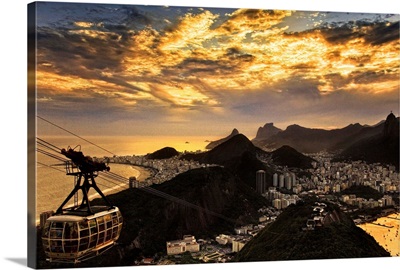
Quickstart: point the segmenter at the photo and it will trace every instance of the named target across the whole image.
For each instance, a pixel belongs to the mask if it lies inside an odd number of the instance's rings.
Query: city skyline
[[[283,129],[292,123],[315,128],[341,128],[352,123],[373,125],[384,119],[392,110],[398,117],[399,61],[399,15],[365,13],[242,9],[220,8],[124,5],[62,3],[38,3],[37,24],[37,93],[38,115],[82,134],[123,135],[216,135],[225,134],[234,128],[245,134],[254,136],[258,127],[270,122]],[[53,133],[53,128],[38,120],[39,132]]]

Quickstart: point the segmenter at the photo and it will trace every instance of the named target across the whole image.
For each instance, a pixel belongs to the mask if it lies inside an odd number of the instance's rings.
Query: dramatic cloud
[[[207,124],[207,133],[229,124],[249,130],[271,120],[283,124],[297,123],[309,126],[336,127],[362,120],[369,124],[385,117],[388,111],[398,109],[399,73],[399,15],[353,14],[267,10],[189,8],[78,4],[69,6],[64,3],[39,3],[37,53],[38,112],[61,118],[73,109],[73,115],[80,116],[82,121],[126,121],[134,125],[140,123],[146,129],[143,119],[165,123],[163,132],[168,133],[179,123]]]

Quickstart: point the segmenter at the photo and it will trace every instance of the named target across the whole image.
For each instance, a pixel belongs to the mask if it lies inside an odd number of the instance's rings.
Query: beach
[[[151,173],[149,170],[143,167],[137,166],[131,166],[132,168],[138,172],[136,178],[137,181],[141,182],[150,177]]]
[[[139,166],[135,166],[122,164],[111,164],[110,166],[115,167],[113,168],[118,167],[120,166],[125,167],[124,172],[129,171],[130,175],[125,177],[136,177],[137,182],[141,182],[148,178],[151,174],[151,172],[147,169],[143,167]],[[106,195],[107,195],[115,193],[125,189],[129,187],[129,183],[121,184],[123,183],[110,187],[109,187],[101,191]],[[97,197],[101,197],[97,193],[90,196],[89,197],[90,200]]]
[[[400,213],[396,213],[380,218],[373,222],[357,225],[369,234],[374,237],[374,239],[394,257],[400,256],[400,238],[399,234],[400,222]]]

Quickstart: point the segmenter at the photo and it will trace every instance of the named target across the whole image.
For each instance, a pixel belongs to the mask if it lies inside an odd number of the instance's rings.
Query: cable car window
[[[87,249],[88,247],[89,241],[89,237],[84,237],[86,238],[80,238],[79,249],[79,251],[83,251]]]
[[[98,238],[97,234],[95,235],[91,235],[90,238],[89,248],[92,248],[96,246],[97,242],[97,236]]]
[[[88,227],[88,221],[86,220],[82,221],[80,221],[79,224],[79,228],[80,230],[85,229],[89,228]]]
[[[64,226],[64,223],[63,222],[59,222],[53,221],[51,225],[52,230],[54,228],[61,228],[61,230]]]
[[[108,215],[105,215],[104,218],[106,224],[106,228],[111,228],[112,224],[111,217],[108,213]]]
[[[105,230],[105,226],[103,217],[98,217],[97,220],[99,228],[99,232],[103,231]]]
[[[64,251],[67,253],[76,253],[78,250],[78,241],[76,240],[65,240],[64,243]]]
[[[113,227],[112,232],[112,238],[115,239],[118,233],[118,227]]]
[[[106,232],[106,236],[105,240],[106,242],[110,240],[111,240],[112,234],[112,229],[108,229]]]
[[[103,244],[104,243],[105,233],[104,231],[100,232],[99,233],[98,242],[98,246],[100,244]]]
[[[93,219],[89,221],[89,226],[91,235],[96,234],[98,232],[97,223],[95,219]]]
[[[114,215],[112,217],[112,225],[115,226],[118,224],[118,217],[115,213],[112,213],[116,215]]]
[[[64,232],[64,239],[76,239],[78,238],[78,234],[77,223],[73,222],[66,222]]]
[[[56,253],[61,253],[63,252],[62,247],[62,241],[60,240],[51,240],[50,243],[50,251]]]
[[[50,231],[50,238],[55,239],[60,239],[62,238],[63,230],[64,223],[62,222],[52,222],[51,228]]]
[[[80,223],[79,221],[80,237],[80,238],[84,237],[88,237],[89,236],[89,232],[88,223],[87,221],[81,221]]]

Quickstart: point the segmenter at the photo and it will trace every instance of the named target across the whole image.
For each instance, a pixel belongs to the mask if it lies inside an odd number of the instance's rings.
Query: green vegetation
[[[348,195],[353,194],[357,197],[363,198],[368,200],[370,199],[379,200],[383,195],[378,191],[368,186],[360,185],[354,185],[350,187],[346,189],[345,189],[339,193],[340,197],[342,195]]]
[[[384,207],[366,208],[357,209],[349,214],[349,216],[353,219],[359,218],[360,215],[374,217],[378,217],[382,214],[383,210],[388,209],[393,209],[393,206],[386,206]]]
[[[202,263],[202,261],[198,259],[192,257],[191,253],[188,251],[178,255],[172,255],[167,257],[167,259],[178,264],[197,264]]]
[[[323,259],[344,258],[353,258],[372,257],[389,256],[389,253],[384,250],[372,237],[356,226],[348,216],[338,210],[336,206],[328,204],[327,211],[332,214],[329,218],[330,221],[322,227],[316,227],[315,230],[307,231],[302,230],[306,223],[307,219],[311,217],[313,206],[313,202],[308,202],[303,204],[289,206],[278,218],[275,222],[265,228],[240,251],[235,257],[235,261],[260,261],[283,260]]]

